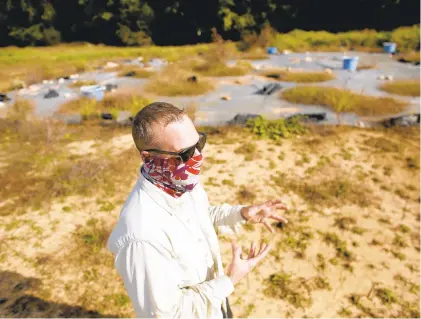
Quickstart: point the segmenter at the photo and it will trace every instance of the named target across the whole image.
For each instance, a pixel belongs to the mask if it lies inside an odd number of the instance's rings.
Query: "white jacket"
[[[134,307],[137,317],[196,318],[222,318],[221,305],[234,289],[231,279],[224,274],[217,236],[213,226],[226,226],[235,227],[239,223],[245,222],[240,213],[241,206],[230,206],[226,204],[215,207],[210,206],[206,193],[200,183],[191,192],[187,192],[177,199],[170,196],[152,184],[139,173],[139,178],[123,207],[118,221],[108,240],[107,247],[115,256],[115,267],[123,279],[125,287]]]

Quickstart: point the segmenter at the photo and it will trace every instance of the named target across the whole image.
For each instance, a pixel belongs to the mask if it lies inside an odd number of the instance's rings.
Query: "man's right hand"
[[[242,253],[242,249],[237,243],[233,241],[232,244],[232,250],[233,258],[232,262],[228,267],[227,273],[234,285],[235,285],[251,271],[252,271],[257,264],[265,257],[271,248],[271,246],[262,242],[259,249],[257,249],[255,242],[252,242],[249,252],[248,257],[244,259],[241,258]]]

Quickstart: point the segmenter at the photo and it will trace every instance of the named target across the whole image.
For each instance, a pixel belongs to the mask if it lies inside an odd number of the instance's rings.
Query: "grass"
[[[284,70],[278,70],[275,69],[271,70],[265,70],[263,73],[264,76],[282,81],[289,82],[304,83],[323,82],[331,80],[335,78],[334,75],[324,72],[307,72],[303,71],[297,72],[292,72]]]
[[[393,81],[385,83],[380,86],[380,89],[391,94],[394,94],[404,96],[410,96],[415,97],[420,96],[420,81],[418,80],[396,80],[398,81]]]
[[[196,62],[190,65],[192,72],[196,73],[203,76],[221,77],[222,76],[241,76],[246,74],[250,72],[252,68],[248,62],[242,61],[238,61],[236,65],[232,67],[228,66],[223,62],[219,61],[207,60],[203,60],[205,61]]]
[[[266,287],[264,291],[265,295],[272,298],[283,299],[296,308],[300,308],[304,309],[310,307],[313,301],[310,293],[315,290],[330,290],[330,284],[324,277],[317,276],[306,279],[302,277],[292,278],[292,274],[281,272],[269,276],[264,282]]]
[[[294,251],[299,258],[305,256],[305,252],[310,243],[311,240],[315,238],[309,227],[301,226],[295,226],[293,227],[287,227],[282,230],[281,234],[281,238],[277,245],[277,250],[288,251]]]
[[[241,145],[237,148],[234,151],[235,154],[239,154],[244,155],[245,162],[246,161],[251,161],[256,158],[257,154],[257,146],[253,143],[248,142]]]
[[[65,44],[47,47],[28,47],[22,48],[12,47],[0,48],[0,91],[7,91],[13,88],[13,81],[22,81],[27,85],[38,83],[45,79],[52,79],[65,76],[73,73],[77,73],[87,71],[103,65],[108,61],[112,61],[116,59],[135,58],[142,56],[146,62],[149,58],[164,58],[170,61],[176,61],[189,56],[195,55],[199,52],[206,52],[212,48],[212,44],[204,44],[196,45],[159,47],[155,46],[143,47],[115,47],[100,45],[87,44]]]
[[[376,199],[371,190],[364,186],[356,184],[356,183],[344,176],[342,176],[335,178],[324,178],[321,180],[316,181],[312,180],[298,180],[292,177],[288,177],[284,174],[280,173],[271,177],[272,181],[277,185],[286,190],[294,192],[307,202],[309,205],[330,206],[339,207],[346,203],[359,205],[361,207],[366,207],[375,203]]]
[[[394,56],[395,59],[401,62],[408,63],[419,63],[420,61],[420,51],[418,50],[414,51],[403,52],[398,54]]]
[[[321,233],[323,241],[335,247],[336,253],[336,257],[346,261],[352,261],[353,259],[353,254],[349,251],[347,247],[347,243],[341,239],[340,238],[336,233],[332,232]]]
[[[70,88],[79,88],[83,86],[97,85],[96,84],[98,83],[94,80],[82,80],[74,82],[69,85]]]
[[[238,192],[236,197],[238,202],[243,204],[244,203],[253,203],[257,196],[256,195],[256,194],[249,190],[247,187],[243,186],[242,186]]]
[[[102,112],[111,113],[115,117],[117,116],[119,111],[129,111],[133,116],[142,108],[151,103],[151,100],[142,96],[128,93],[113,93],[105,96],[103,100],[99,101],[83,97],[69,101],[61,105],[57,113],[60,114],[81,114],[85,119],[94,118],[98,118]]]
[[[144,68],[129,66],[125,66],[119,69],[119,71],[118,76],[122,77],[126,77],[143,78],[147,78],[151,77],[154,73],[153,71],[149,71],[144,69]]]
[[[188,78],[193,75],[175,65],[170,65],[162,72],[153,76],[147,84],[145,88],[148,92],[163,96],[191,96],[204,94],[214,89],[213,84],[205,78],[199,78],[198,82],[189,81]]]
[[[374,116],[398,113],[406,109],[407,104],[406,102],[387,97],[373,97],[355,93],[347,90],[329,87],[307,86],[299,86],[283,91],[281,97],[286,100],[292,103],[312,105],[319,105],[328,107],[336,112],[353,112],[360,116]]]

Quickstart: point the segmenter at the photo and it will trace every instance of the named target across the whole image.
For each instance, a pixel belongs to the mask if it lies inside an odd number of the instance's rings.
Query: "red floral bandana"
[[[199,183],[200,179],[199,175],[201,166],[203,161],[203,156],[200,154],[189,159],[188,161],[177,166],[177,158],[169,158],[149,157],[145,160],[141,170],[141,172],[145,178],[168,194],[176,198],[180,197],[182,195],[187,191],[191,191]]]

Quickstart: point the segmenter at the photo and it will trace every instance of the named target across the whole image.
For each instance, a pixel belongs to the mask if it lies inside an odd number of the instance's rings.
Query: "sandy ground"
[[[249,136],[240,136],[235,132],[222,135],[210,135],[205,151],[205,162],[202,179],[212,204],[244,204],[257,203],[276,198],[283,198],[291,208],[284,215],[290,223],[272,234],[259,226],[244,228],[237,237],[244,248],[254,240],[267,239],[275,245],[269,256],[243,281],[235,289],[229,300],[235,317],[419,317],[420,238],[419,167],[408,167],[408,158],[415,157],[419,165],[419,131],[411,131],[408,135],[373,130],[332,128],[276,143],[269,140],[256,140]],[[95,316],[134,317],[135,313],[127,297],[121,280],[114,271],[112,255],[102,246],[118,217],[121,206],[135,181],[138,165],[133,148],[130,134],[116,136],[104,145],[92,140],[69,143],[68,155],[89,156],[93,159],[109,154],[131,167],[129,183],[116,187],[111,197],[72,196],[60,200],[45,198],[50,204],[48,210],[28,209],[24,214],[3,216],[0,231],[0,317],[90,317]],[[313,203],[305,198],[307,194],[290,186],[292,182],[324,185],[343,177],[351,186],[342,198],[336,189],[333,198],[327,190],[326,198]],[[340,240],[345,242],[352,258],[342,258],[333,244],[325,239],[328,232],[337,234]],[[281,290],[270,294],[270,288],[275,288],[266,281],[273,274],[290,274]],[[231,258],[230,235],[220,235],[224,264],[228,265]],[[254,144],[256,149],[245,154],[236,154],[239,148]],[[386,141],[386,147],[374,146],[370,141]],[[350,224],[337,224],[340,218],[351,220]],[[355,198],[355,192],[368,203]],[[323,158],[329,158],[331,162],[323,164]],[[316,284],[321,277],[325,285]],[[283,179],[276,178],[281,172]],[[89,246],[92,242],[100,245]]]

